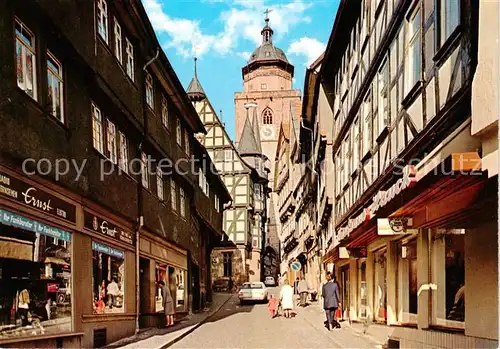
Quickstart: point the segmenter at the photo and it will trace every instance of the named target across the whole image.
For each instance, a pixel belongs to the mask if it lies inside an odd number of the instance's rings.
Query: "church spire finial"
[[[197,77],[197,58],[195,54],[194,59],[194,76]]]
[[[266,43],[272,44],[272,39],[273,31],[269,25],[269,13],[272,12],[272,9],[266,9],[266,11],[264,11],[265,16],[265,20],[266,24],[263,29],[261,33],[263,38],[263,44],[267,44]]]

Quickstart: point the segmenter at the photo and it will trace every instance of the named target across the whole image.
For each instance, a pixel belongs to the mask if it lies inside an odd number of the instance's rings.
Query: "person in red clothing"
[[[279,302],[279,299],[274,297],[271,294],[268,303],[268,310],[271,317],[272,318],[274,318],[277,314],[277,310]]]

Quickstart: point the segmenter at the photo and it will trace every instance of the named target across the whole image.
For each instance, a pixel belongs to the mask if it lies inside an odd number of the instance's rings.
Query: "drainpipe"
[[[140,230],[144,224],[143,209],[142,181],[138,181],[138,214],[136,236],[136,306],[136,323],[135,334],[137,335],[139,332],[140,304]],[[143,112],[144,126],[143,139],[140,143],[138,148],[140,153],[142,152],[142,148],[143,144],[147,139],[147,113],[145,85],[145,74],[143,74]],[[146,63],[143,68],[143,71],[146,72],[147,67],[153,63],[159,56],[159,48],[157,48],[155,56]]]

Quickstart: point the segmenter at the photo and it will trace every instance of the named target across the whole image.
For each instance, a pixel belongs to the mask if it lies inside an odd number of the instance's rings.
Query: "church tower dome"
[[[273,45],[273,41],[272,41],[274,32],[269,23],[268,11],[266,11],[265,25],[261,31],[262,39],[261,45],[257,47],[251,55],[245,67],[243,67],[243,75],[244,75],[262,66],[271,65],[277,65],[285,69],[293,75],[294,68],[292,64],[290,64],[283,50]]]

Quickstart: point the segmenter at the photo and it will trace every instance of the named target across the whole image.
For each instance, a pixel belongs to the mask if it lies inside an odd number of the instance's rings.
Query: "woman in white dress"
[[[289,284],[288,279],[284,279],[284,284],[281,289],[280,294],[281,305],[283,310],[284,315],[287,319],[291,317],[291,313],[293,309],[293,289]]]

